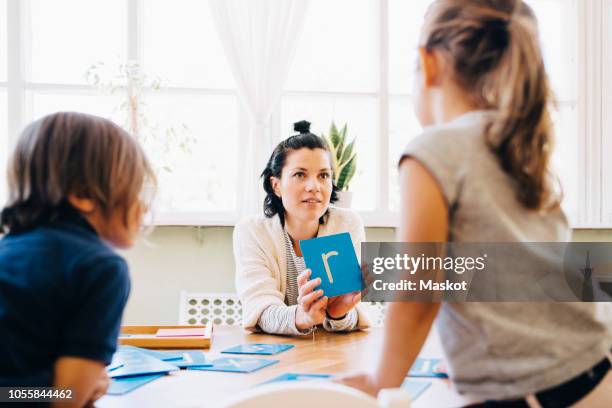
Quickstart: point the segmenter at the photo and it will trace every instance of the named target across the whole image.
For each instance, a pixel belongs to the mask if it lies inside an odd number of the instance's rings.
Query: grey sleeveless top
[[[483,398],[509,398],[523,396],[561,383],[588,369],[605,356],[612,343],[604,324],[596,319],[596,303],[449,303],[443,302],[436,322],[449,366],[449,374],[459,392],[473,394]],[[465,114],[446,125],[426,128],[422,134],[408,144],[401,158],[411,157],[425,166],[439,184],[449,208],[449,242],[565,242],[570,240],[570,232],[563,211],[543,214],[525,209],[515,197],[514,181],[504,172],[484,140],[484,128],[494,111],[476,111]],[[504,261],[509,272],[521,278],[517,264],[520,260],[508,258]]]

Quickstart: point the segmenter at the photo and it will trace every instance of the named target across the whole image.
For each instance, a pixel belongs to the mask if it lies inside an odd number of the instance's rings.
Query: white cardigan
[[[283,231],[278,215],[268,218],[261,216],[253,216],[241,220],[235,227],[233,237],[233,244],[236,267],[235,283],[238,295],[242,303],[243,319],[243,327],[250,331],[256,331],[259,319],[264,310],[271,305],[285,305],[284,301],[286,288],[287,263]],[[318,237],[344,232],[349,232],[359,260],[361,243],[365,241],[365,233],[362,221],[358,215],[350,210],[330,207],[326,224],[319,225]],[[362,329],[370,326],[370,320],[363,305],[357,305],[358,317],[358,328]]]

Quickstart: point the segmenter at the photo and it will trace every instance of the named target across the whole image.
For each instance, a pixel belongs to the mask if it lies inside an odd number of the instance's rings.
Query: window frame
[[[577,213],[569,217],[572,228],[592,228],[597,229],[612,228],[612,190],[606,194],[604,187],[612,182],[612,166],[606,166],[603,153],[605,148],[612,147],[612,119],[607,119],[605,113],[606,103],[605,96],[612,91],[612,79],[606,73],[611,72],[612,50],[612,18],[608,18],[612,10],[612,0],[576,0],[578,9],[576,25],[577,32],[578,84],[577,101],[560,101],[560,105],[576,104],[578,117],[578,182]],[[8,148],[13,146],[27,116],[26,94],[30,91],[93,92],[89,85],[75,85],[26,82],[26,58],[28,1],[7,0],[7,82],[0,82],[0,88],[6,89],[7,107]],[[378,26],[379,90],[373,94],[378,100],[377,172],[375,191],[377,198],[375,210],[360,213],[367,227],[395,227],[398,219],[398,213],[390,210],[390,181],[388,175],[389,155],[389,104],[392,97],[409,97],[405,94],[389,93],[389,0],[379,0],[379,6],[375,18]],[[160,212],[154,215],[155,225],[232,226],[239,220],[239,207],[241,186],[239,181],[235,187],[237,206],[236,211],[192,212]],[[144,0],[127,0],[127,57],[131,60],[142,61],[142,24]],[[235,89],[224,90],[200,88],[167,87],[159,91],[163,94],[178,94],[199,93],[204,94],[231,93],[238,97]],[[281,104],[280,100],[270,120],[274,141],[282,137],[280,118]],[[238,112],[239,122],[239,135],[245,135],[249,128],[249,116],[241,105]],[[281,97],[298,95],[311,96],[323,93],[311,92],[283,91]],[[325,95],[354,96],[362,94],[357,92],[332,92]],[[244,144],[238,143],[237,157],[242,158],[246,154]],[[244,174],[244,160],[237,160],[238,174]]]

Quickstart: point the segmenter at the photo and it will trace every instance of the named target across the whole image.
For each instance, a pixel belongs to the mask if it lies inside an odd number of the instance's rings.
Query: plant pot
[[[351,206],[352,199],[353,195],[353,192],[349,191],[340,191],[336,194],[338,195],[338,199],[334,204],[334,206],[341,208],[350,208]]]

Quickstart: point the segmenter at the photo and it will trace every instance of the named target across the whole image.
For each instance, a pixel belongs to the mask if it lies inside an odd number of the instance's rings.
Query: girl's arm
[[[342,379],[344,383],[374,395],[382,388],[391,388],[400,386],[422,347],[426,339],[432,324],[438,312],[440,304],[433,302],[390,302],[385,321],[384,341],[381,355],[374,373],[369,375],[359,375]],[[408,158],[403,161],[400,167],[400,186],[401,192],[400,223],[397,236],[399,242],[446,242],[448,235],[448,212],[447,205],[441,190],[436,181],[424,166],[415,160]]]
[[[106,374],[104,364],[98,361],[75,357],[61,357],[56,361],[54,369],[54,387],[66,389],[72,391],[72,400],[67,400],[59,401],[53,406],[64,407],[82,407],[96,400],[105,394],[108,387],[108,378]]]

